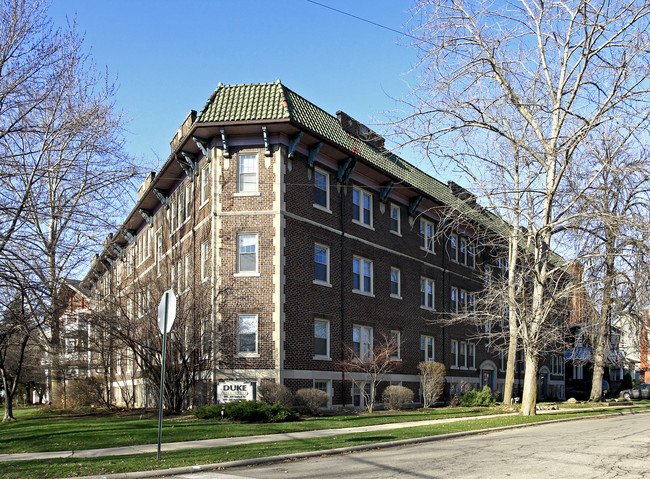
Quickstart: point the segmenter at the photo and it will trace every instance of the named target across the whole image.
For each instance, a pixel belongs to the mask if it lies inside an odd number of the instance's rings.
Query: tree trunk
[[[524,378],[524,386],[521,412],[523,416],[531,416],[536,415],[536,410],[538,370],[539,365],[537,356],[533,354],[526,354],[526,368]]]
[[[516,362],[517,342],[518,338],[517,337],[516,326],[511,323],[510,328],[508,352],[504,390],[503,403],[508,406],[512,401],[514,385]]]
[[[5,405],[4,414],[2,422],[16,421],[13,415],[13,394],[9,395],[8,393],[5,399]],[[7,393],[6,389],[5,392]]]

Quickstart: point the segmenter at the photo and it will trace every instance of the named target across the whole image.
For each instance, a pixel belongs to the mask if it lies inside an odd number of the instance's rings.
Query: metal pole
[[[165,366],[167,325],[168,307],[169,293],[165,291],[165,308],[163,330],[163,341],[161,365],[161,382],[160,387],[159,410],[158,436],[157,459],[161,460],[161,448],[162,430],[163,412],[164,390],[164,384]]]

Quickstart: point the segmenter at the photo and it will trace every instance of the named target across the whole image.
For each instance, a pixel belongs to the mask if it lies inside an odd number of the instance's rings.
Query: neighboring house
[[[145,283],[140,299],[158,294],[147,286],[157,280],[176,291],[179,307],[201,288],[201,295],[210,300],[207,310],[184,332],[187,341],[201,341],[199,383],[191,404],[213,402],[217,382],[228,379],[278,382],[292,389],[315,388],[328,392],[333,405],[362,406],[363,398],[336,363],[344,358],[344,344],[364,355],[383,334],[397,340],[400,346],[395,355],[401,368],[385,376],[386,384],[403,384],[419,394],[418,362],[441,361],[447,366],[448,395],[460,391],[461,382],[503,390],[506,359],[475,338],[472,328],[442,325],[434,320],[474,307],[474,293],[482,288],[483,267],[499,268],[490,256],[477,250],[475,232],[468,227],[439,238],[437,231],[441,207],[465,200],[470,193],[454,184],[445,185],[383,148],[383,138],[342,112],[333,117],[280,83],[219,86],[199,113],[191,112],[170,144],[173,152],[157,174],[151,174],[140,190],[138,201],[119,231],[110,237],[83,282],[100,306],[103,298],[124,294]],[[564,377],[550,360],[540,366],[540,391],[547,396],[563,396]],[[150,394],[127,357],[124,363],[128,370],[136,405],[143,405]],[[133,315],[138,303],[128,300],[124,310]],[[481,214],[478,221],[495,221],[489,214]],[[115,386],[127,387],[125,380],[116,379]]]
[[[641,322],[636,318],[632,318],[628,316],[622,316],[616,319],[614,323],[616,330],[619,334],[619,350],[626,360],[620,369],[616,373],[622,380],[622,375],[629,372],[633,380],[637,382],[650,382],[650,367],[648,361],[648,340],[650,321],[650,310],[643,310],[641,313]]]
[[[566,365],[565,371],[566,389],[566,396],[578,399],[589,399],[594,365],[592,355],[592,328],[596,327],[596,318],[599,313],[595,309],[587,292],[584,288],[577,288],[572,297],[567,320],[566,348],[564,358]],[[635,361],[630,359],[630,354],[634,354],[631,340],[636,334],[630,335],[632,323],[629,319],[619,317],[609,325],[607,342],[609,347],[605,360],[604,378],[610,383],[610,393],[616,392],[622,381],[623,375]],[[581,266],[573,265],[574,273],[578,278],[582,278],[583,270]]]

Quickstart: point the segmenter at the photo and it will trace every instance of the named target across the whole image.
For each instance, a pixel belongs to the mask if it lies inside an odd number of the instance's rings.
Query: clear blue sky
[[[116,101],[128,118],[127,150],[145,164],[156,170],[170,153],[169,141],[189,111],[203,106],[220,81],[225,84],[272,82],[279,78],[285,85],[332,114],[341,109],[381,133],[382,126],[370,126],[387,120],[383,113],[396,107],[391,97],[405,96],[409,90],[407,82],[414,83],[412,76],[405,75],[415,61],[415,51],[407,46],[408,38],[303,0],[262,0],[126,1],[52,0],[50,13],[56,26],[76,17],[78,29],[83,35],[98,68],[107,68],[120,87]],[[319,2],[401,31],[410,17],[411,2],[407,0],[318,0]]]

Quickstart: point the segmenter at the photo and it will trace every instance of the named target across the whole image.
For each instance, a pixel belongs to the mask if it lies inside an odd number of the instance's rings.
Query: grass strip
[[[14,422],[0,424],[0,454],[34,452],[60,451],[116,447],[157,443],[158,420],[135,417],[74,416],[68,417],[53,413],[29,413],[22,411]],[[163,442],[178,442],[209,439],[342,428],[404,422],[497,414],[507,412],[499,408],[442,408],[422,411],[390,411],[368,414],[311,418],[295,422],[268,424],[248,424],[207,420],[166,418],[163,423]]]
[[[346,434],[343,429],[340,434],[328,437],[239,445],[235,447],[222,447],[164,452],[162,461],[157,461],[154,454],[75,459],[55,459],[39,461],[19,461],[0,463],[0,477],[8,479],[21,479],[25,477],[51,478],[106,474],[160,469],[207,464],[311,451],[315,451],[431,436],[512,425],[536,423],[563,418],[569,418],[621,413],[621,408],[611,408],[603,411],[568,411],[547,415],[527,416],[509,416],[461,421],[448,423],[355,434]]]

